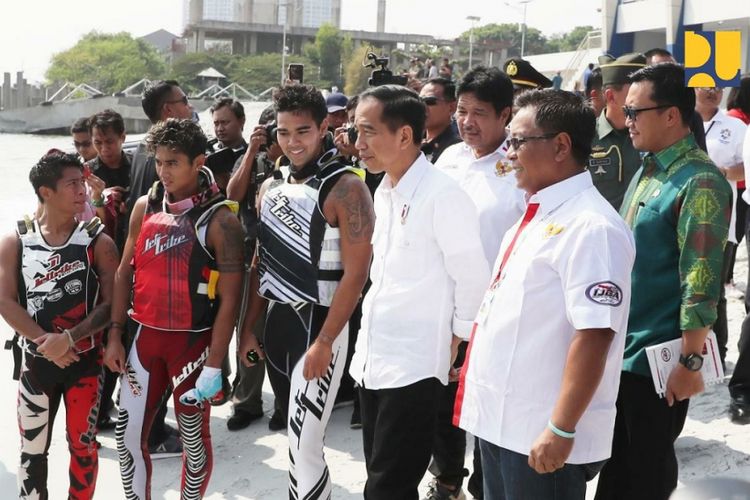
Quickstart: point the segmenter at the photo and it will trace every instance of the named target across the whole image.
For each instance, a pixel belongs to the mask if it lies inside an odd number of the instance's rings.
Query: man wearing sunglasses
[[[620,212],[633,231],[636,245],[636,257],[632,275],[632,298],[618,398],[612,456],[604,468],[598,484],[596,499],[667,499],[677,485],[678,469],[673,443],[681,432],[687,415],[689,398],[703,390],[701,371],[703,346],[711,325],[716,321],[724,248],[727,238],[732,198],[729,184],[707,155],[698,147],[689,127],[695,109],[695,92],[685,86],[684,69],[676,64],[665,63],[641,69],[631,75],[631,84],[623,110],[634,147],[647,153],[626,194]],[[679,362],[668,376],[666,398],[660,398],[654,390],[645,348],[681,338]]]
[[[447,148],[435,166],[454,178],[473,201],[478,211],[480,223],[480,235],[485,257],[490,264],[495,261],[503,235],[522,215],[525,207],[523,192],[517,187],[507,160],[506,126],[510,120],[514,90],[512,80],[497,68],[487,68],[479,66],[467,73],[458,85],[457,94],[458,99],[456,116],[458,128],[463,142]],[[464,474],[465,433],[451,424],[457,384],[454,380],[443,391],[440,415],[434,450],[434,460],[430,470],[437,474],[429,500],[461,498],[461,486]],[[477,454],[475,458],[474,473],[468,483],[469,492],[478,497],[481,490],[481,467]],[[455,367],[464,365],[465,341],[460,348]]]
[[[439,77],[430,80],[420,91],[420,98],[426,107],[427,115],[425,126],[425,136],[421,149],[427,159],[434,164],[438,161],[439,157],[448,147],[461,141],[453,122],[453,116],[456,110],[455,84],[450,80]]]
[[[629,74],[645,66],[645,56],[636,53],[624,55],[616,59],[608,54],[599,57],[604,98],[606,103],[604,111],[597,119],[597,131],[592,146],[592,153],[588,161],[588,168],[591,173],[594,184],[602,195],[618,210],[631,179],[640,166],[640,154],[632,145],[625,123],[625,117],[622,110],[629,87]]]

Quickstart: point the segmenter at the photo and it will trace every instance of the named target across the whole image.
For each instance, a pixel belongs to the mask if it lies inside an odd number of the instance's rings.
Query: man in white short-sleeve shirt
[[[489,277],[489,269],[479,239],[479,223],[473,203],[454,181],[433,167],[420,151],[426,108],[415,92],[400,86],[386,85],[369,89],[360,95],[355,121],[358,133],[356,145],[362,160],[373,173],[386,172],[375,194],[376,221],[373,236],[372,285],[364,299],[361,327],[350,369],[351,376],[359,384],[364,452],[368,475],[363,495],[370,500],[418,498],[417,488],[426,471],[432,450],[439,392],[448,381],[450,368],[460,338],[468,338]]]
[[[596,474],[610,454],[630,297],[630,275],[634,258],[634,244],[631,232],[611,205],[599,194],[585,168],[595,128],[594,114],[579,97],[558,90],[528,91],[516,100],[519,110],[511,123],[509,156],[519,185],[530,197],[523,219],[506,233],[493,270],[491,283],[478,313],[457,396],[454,423],[480,438],[486,498],[570,500],[584,500],[587,480]]]
[[[696,112],[702,116],[708,156],[727,179],[731,187],[733,199],[727,244],[724,251],[724,262],[722,270],[722,285],[726,284],[734,263],[737,244],[736,226],[737,212],[737,181],[744,180],[743,153],[743,143],[746,126],[741,120],[728,115],[719,109],[723,93],[723,89],[716,87],[700,87],[695,89],[696,101]],[[724,285],[717,307],[717,319],[713,328],[716,334],[722,363],[724,363],[728,343],[727,304]]]
[[[436,168],[454,178],[475,204],[479,216],[480,236],[485,256],[490,264],[495,261],[504,233],[519,220],[525,209],[524,192],[518,188],[506,157],[508,146],[506,140],[506,128],[512,113],[514,88],[510,77],[497,68],[478,66],[466,73],[458,84],[456,118],[459,133],[463,141],[446,149],[435,164]],[[453,410],[458,382],[450,382],[442,393],[432,461],[430,470],[435,476],[425,500],[438,500],[452,496],[460,498],[465,474],[466,433],[452,424]],[[481,468],[475,466],[468,483],[469,492],[477,498],[481,498]],[[460,344],[455,366],[459,367],[464,364],[466,342]],[[479,464],[479,447],[475,447],[474,463]]]

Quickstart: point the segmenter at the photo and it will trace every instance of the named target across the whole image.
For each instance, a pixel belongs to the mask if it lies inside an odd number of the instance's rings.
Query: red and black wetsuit
[[[49,497],[47,489],[47,457],[55,415],[62,398],[66,408],[66,434],[71,457],[69,466],[70,482],[68,497],[75,500],[92,499],[95,489],[98,466],[98,458],[95,438],[102,380],[102,354],[101,331],[92,336],[81,340],[75,346],[80,352],[80,360],[63,369],[38,354],[34,343],[23,341],[24,359],[20,377],[17,408],[19,429],[21,434],[21,457],[18,476],[19,498],[45,499]],[[52,246],[45,241],[36,221],[19,229],[20,248],[19,299],[35,322],[47,332],[58,332],[79,325],[95,305],[99,289],[98,278],[94,270],[94,242],[104,228],[96,219],[88,223],[80,222],[64,245]],[[60,497],[59,492],[52,497]]]
[[[212,454],[209,427],[210,405],[198,406],[184,405],[178,400],[182,394],[193,387],[207,357],[211,339],[211,330],[218,306],[216,287],[219,276],[214,258],[206,246],[206,234],[211,216],[226,205],[236,212],[236,203],[227,201],[217,190],[209,190],[191,200],[187,209],[178,214],[171,212],[160,185],[149,199],[132,261],[134,269],[133,304],[130,316],[138,325],[134,342],[129,352],[126,372],[121,381],[120,410],[116,432],[122,480],[127,499],[150,499],[151,462],[148,452],[148,437],[153,420],[168,389],[172,388],[176,416],[184,449],[181,499],[199,499],[205,492],[212,468]]]

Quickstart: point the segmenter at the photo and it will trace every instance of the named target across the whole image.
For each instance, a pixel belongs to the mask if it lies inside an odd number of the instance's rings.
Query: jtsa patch
[[[615,307],[621,304],[623,295],[621,289],[615,284],[609,281],[605,281],[592,284],[587,288],[586,293],[587,298],[596,303],[603,305],[607,305]]]

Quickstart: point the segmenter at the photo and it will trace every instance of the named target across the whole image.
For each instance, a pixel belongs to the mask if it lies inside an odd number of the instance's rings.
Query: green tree
[[[493,23],[474,28],[474,48],[481,47],[484,42],[494,43],[499,42],[507,45],[508,57],[516,57],[520,55],[522,36],[521,28],[518,24],[512,23],[508,23],[498,24]],[[547,38],[537,29],[527,25],[525,41],[525,55],[530,55],[539,54],[547,52]],[[468,52],[470,34],[471,30],[467,30],[460,35],[460,38],[463,43],[463,52]]]
[[[221,73],[228,76],[234,67],[240,60],[237,56],[233,56],[229,54],[217,52],[200,52],[185,54],[173,63],[169,76],[180,83],[183,89],[193,92],[203,90],[204,85],[197,76],[202,71],[210,67],[214,68]]]
[[[114,93],[123,89],[143,78],[156,79],[163,77],[166,71],[166,65],[163,59],[153,47],[143,40],[135,39],[128,33],[124,32],[113,34],[108,34],[92,31],[81,38],[72,48],[55,54],[45,75],[49,82],[60,82],[87,83],[106,93]]]
[[[368,81],[372,69],[364,67],[363,63],[369,50],[373,50],[377,55],[381,51],[365,45],[362,45],[353,50],[349,58],[344,64],[344,74],[345,78],[344,93],[351,96],[358,94],[363,91],[368,87]]]
[[[267,53],[258,55],[240,57],[234,56],[236,60],[228,70],[227,75],[231,81],[239,84],[251,92],[260,93],[271,87],[279,86],[281,79],[281,54],[273,53]],[[302,56],[291,55],[286,57],[285,63],[299,63],[304,64],[304,81],[319,88],[327,88],[331,87],[331,81],[321,78],[320,67],[314,64],[308,59]]]
[[[342,57],[342,46],[344,41],[338,28],[330,24],[323,24],[317,31],[314,44],[320,66],[321,74],[321,78],[336,83],[340,83],[340,72]]]

